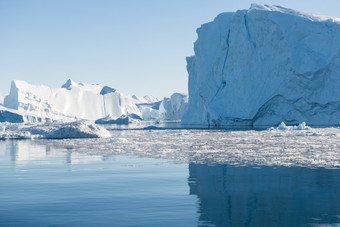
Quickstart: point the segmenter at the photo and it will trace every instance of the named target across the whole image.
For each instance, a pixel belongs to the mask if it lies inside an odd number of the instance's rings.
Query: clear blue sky
[[[243,0],[232,1],[228,0],[0,0],[0,93],[8,94],[11,80],[16,79],[24,80],[34,84],[43,84],[53,87],[60,87],[69,77],[78,82],[99,83],[113,87],[127,94],[145,95],[150,94],[160,98],[170,95],[174,92],[187,92],[187,77],[185,56],[193,55],[193,43],[197,37],[195,30],[203,23],[211,21],[218,13],[248,8],[253,1]],[[303,0],[269,1],[257,1],[257,3],[279,5],[308,12],[340,17],[340,0],[307,1]]]

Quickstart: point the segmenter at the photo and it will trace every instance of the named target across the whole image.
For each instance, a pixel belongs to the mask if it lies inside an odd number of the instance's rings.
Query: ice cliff
[[[214,21],[203,25],[197,30],[198,38],[194,46],[195,55],[187,58],[187,68],[189,75],[189,105],[188,110],[182,120],[182,124],[193,124],[209,126],[275,126],[282,122],[293,124],[304,122],[311,126],[332,125],[340,125],[340,19],[304,13],[278,6],[252,4],[249,10],[242,10],[232,13],[223,13],[217,16]]]

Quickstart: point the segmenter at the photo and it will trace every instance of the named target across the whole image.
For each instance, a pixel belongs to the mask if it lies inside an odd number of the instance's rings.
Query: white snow
[[[100,138],[111,137],[111,133],[103,127],[87,121],[77,121],[79,122],[61,123],[51,123],[28,125],[30,124],[16,124],[4,123],[0,124],[1,126],[0,139],[36,139],[40,138],[51,139],[77,138]]]
[[[187,58],[189,77],[189,105],[187,113],[182,119],[182,123],[209,126],[242,126],[263,127],[274,126],[282,122],[293,124],[304,122],[311,126],[340,125],[340,95],[338,91],[340,86],[340,26],[339,19],[309,14],[277,6],[253,4],[249,10],[240,10],[234,13],[223,13],[217,16],[214,21],[203,25],[197,30],[198,38],[194,46],[195,56]]]
[[[321,21],[328,21],[328,20],[340,23],[340,19],[338,18],[331,17],[322,15],[319,15],[302,12],[296,10],[283,7],[279,6],[267,5],[263,5],[255,3],[253,3],[250,8],[249,11],[254,10],[258,10],[271,11],[278,12],[286,14],[290,14],[294,16],[302,17],[308,19],[312,21],[320,22]]]

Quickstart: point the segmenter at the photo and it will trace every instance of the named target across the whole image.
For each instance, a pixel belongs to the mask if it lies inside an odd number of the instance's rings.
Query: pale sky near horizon
[[[193,42],[197,39],[196,30],[201,24],[211,21],[221,12],[232,12],[238,9],[248,9],[253,1],[262,4],[278,5],[312,13],[331,16],[340,18],[340,0],[311,1],[297,0],[278,1],[270,0],[266,1],[242,0],[233,1],[223,0],[104,0],[0,0],[0,94],[9,94],[10,82],[15,79],[24,80],[32,84],[42,84],[52,87],[60,87],[67,79],[71,78],[77,82],[98,83],[113,87],[126,94],[147,95],[153,95],[159,98],[170,95],[175,92],[182,92],[187,93],[187,85],[186,56],[193,56]]]

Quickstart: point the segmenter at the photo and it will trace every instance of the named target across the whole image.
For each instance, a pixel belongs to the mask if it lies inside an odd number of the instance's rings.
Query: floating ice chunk
[[[279,126],[276,128],[279,130],[284,130],[282,131],[286,130],[288,130],[291,129],[287,126],[286,125],[284,122],[281,122]]]
[[[2,126],[2,130],[0,133],[0,139],[32,139],[39,138],[54,139],[77,138],[100,138],[111,137],[111,133],[103,127],[87,121],[77,121],[79,122],[63,123],[52,123],[32,126],[28,125],[11,125],[6,127]]]
[[[296,130],[309,130],[312,128],[308,126],[307,126],[305,122],[303,122],[297,126],[293,126],[293,129]]]
[[[111,136],[110,132],[103,127],[97,125],[86,121],[78,121],[80,122],[64,123],[58,124],[54,124],[49,127],[49,125],[38,126],[34,126],[30,129],[32,134],[40,131],[43,137],[48,138],[58,139],[67,138],[92,138],[109,137]]]
[[[323,134],[317,132],[311,131],[307,132],[307,135],[312,136],[322,136]]]
[[[143,119],[141,117],[137,115],[132,113],[133,114],[126,115],[122,115],[118,118],[112,117],[114,116],[109,115],[103,118],[99,119],[94,122],[97,124],[114,124],[123,125],[127,125],[130,123],[141,120]]]
[[[269,130],[279,130],[283,131],[290,130],[311,130],[312,128],[308,126],[307,126],[305,122],[300,123],[298,126],[288,126],[283,122],[281,122],[278,127],[274,128],[274,127],[269,128]]]
[[[126,143],[129,141],[127,139],[123,138],[111,138],[109,142],[112,143]]]

